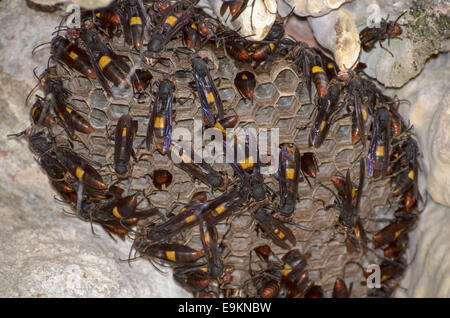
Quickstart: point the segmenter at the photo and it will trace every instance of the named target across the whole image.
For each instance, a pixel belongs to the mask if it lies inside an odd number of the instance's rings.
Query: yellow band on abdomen
[[[74,60],[75,60],[79,57],[78,56],[74,51],[70,51],[69,55],[71,59],[72,58]]]
[[[226,132],[226,131],[223,127],[218,121],[214,126],[214,128],[219,129],[224,135]]]
[[[85,172],[82,168],[78,167],[77,166],[75,173],[76,176],[78,180],[81,180],[83,177],[85,173]]]
[[[313,74],[316,73],[320,72],[325,73],[325,71],[319,66],[313,66],[312,68],[312,72]]]
[[[244,162],[239,162],[239,164],[243,170],[245,170],[250,167],[253,167],[254,163],[253,157],[252,156],[248,156],[250,157],[246,158]]]
[[[114,216],[119,219],[123,218],[122,217],[119,212],[117,207],[116,205],[113,209],[113,211],[112,211]]]
[[[155,119],[154,127],[157,128],[164,128],[165,126],[165,117],[157,116]]]
[[[210,104],[214,102],[215,100],[214,96],[212,92],[210,92],[209,94],[208,92],[207,98],[207,102]]]
[[[190,215],[192,216],[187,217],[185,220],[186,223],[190,223],[195,220],[196,216],[195,218],[195,215]]]
[[[290,180],[293,180],[295,176],[295,169],[291,168],[287,168],[289,169],[286,169],[286,178]]]
[[[174,16],[169,16],[165,21],[166,24],[168,24],[173,27],[177,22],[179,20]]]
[[[131,17],[130,21],[129,25],[130,23],[130,26],[137,25],[142,25],[142,21],[140,17]]]
[[[226,209],[227,208],[223,205],[225,204],[223,204],[219,205],[219,206],[215,208],[215,211],[219,214],[223,213]]]
[[[111,61],[110,57],[109,57],[105,55],[101,57],[98,63],[101,70],[103,70]]]
[[[166,251],[166,255],[167,259],[174,262],[176,261],[175,252],[176,251]]]
[[[376,149],[376,156],[381,157],[385,156],[384,155],[384,151],[385,147],[383,146],[378,146]]]

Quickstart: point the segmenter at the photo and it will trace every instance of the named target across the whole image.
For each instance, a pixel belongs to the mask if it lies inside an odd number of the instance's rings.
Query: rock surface
[[[275,21],[277,9],[277,4],[276,0],[259,0],[249,1],[245,10],[233,21],[231,21],[232,17],[228,8],[225,14],[221,16],[220,12],[223,2],[214,0],[200,0],[198,6],[202,7],[206,13],[220,20],[222,24],[234,30],[239,31],[240,35],[254,41],[260,41],[264,39]]]
[[[317,47],[319,46],[315,38],[312,30],[309,24],[305,18],[301,19],[294,15],[289,18],[289,19],[285,26],[285,34],[294,39],[300,41],[307,43],[311,47]]]
[[[50,14],[29,9],[23,0],[11,0],[0,2],[0,19],[2,23],[2,34],[0,40],[0,117],[2,124],[0,128],[0,173],[3,177],[0,186],[0,239],[3,243],[0,252],[0,297],[190,297],[190,294],[174,283],[170,272],[164,275],[160,274],[144,258],[133,262],[131,267],[119,259],[127,259],[131,242],[114,241],[101,229],[95,226],[95,231],[100,236],[92,236],[90,224],[63,214],[63,206],[54,200],[54,192],[32,155],[25,140],[7,138],[6,135],[20,131],[29,125],[28,108],[25,104],[26,95],[37,82],[33,77],[33,68],[39,64],[38,75],[47,62],[49,48],[40,50],[31,59],[31,50],[36,45],[50,40],[50,36],[60,19],[57,14]]]
[[[92,9],[101,8],[107,6],[115,0],[26,0],[29,2],[44,6],[51,6],[62,3],[71,2],[75,4],[83,7],[87,9]]]
[[[427,205],[420,217],[417,229],[412,232],[410,238],[409,259],[412,259],[417,249],[417,255],[407,271],[401,285],[406,291],[399,289],[397,295],[412,297],[450,297],[450,234],[447,230],[450,226],[450,116],[448,72],[450,64],[450,54],[439,54],[439,56],[428,61],[422,73],[416,78],[399,90],[390,90],[390,95],[397,95],[402,99],[407,99],[411,102],[411,106],[403,105],[400,109],[405,118],[409,118],[417,135],[423,156],[422,174],[420,176],[421,191],[427,201]]]
[[[359,34],[354,21],[349,11],[344,8],[341,8],[322,17],[316,18],[308,18],[308,21],[313,31],[315,37],[319,44],[332,52],[338,67],[342,70],[349,69],[353,67],[358,59],[360,51],[360,47]]]
[[[450,85],[448,81],[448,71],[450,68],[450,55],[446,53],[430,60],[427,64],[422,74],[399,90],[392,90],[392,94],[396,94],[402,99],[407,99],[411,101],[411,106],[403,105],[401,109],[406,118],[409,118],[419,138],[424,159],[424,165],[423,169],[427,177],[424,183],[427,185],[426,190],[437,203],[450,207],[450,89]]]
[[[307,17],[309,22],[319,43],[332,52],[337,60],[345,59],[345,65],[351,61],[355,62],[359,54],[359,38],[358,33],[366,27],[380,26],[382,19],[394,20],[404,12],[408,11],[399,21],[402,25],[403,32],[401,38],[383,42],[383,46],[392,52],[393,56],[386,50],[381,48],[379,42],[369,53],[361,50],[360,61],[368,65],[365,71],[368,76],[375,78],[385,86],[399,88],[419,74],[430,57],[440,52],[448,50],[450,33],[450,18],[447,13],[449,8],[448,2],[444,0],[423,1],[409,0],[398,2],[386,1],[360,0],[344,4],[340,8],[320,17]],[[341,17],[347,26],[352,26],[348,33],[348,40],[342,40],[342,44],[338,44],[335,38],[337,17]]]
[[[401,14],[411,8],[398,22],[403,24],[401,38],[383,42],[385,48],[392,52],[393,56],[387,51],[381,48],[379,43],[371,52],[361,51],[360,61],[369,65],[365,71],[370,77],[375,78],[385,86],[398,88],[402,86],[421,72],[427,60],[432,56],[445,50],[445,39],[449,38],[450,22],[449,16],[442,12],[445,2],[440,0],[426,1],[415,1],[411,0],[393,3],[389,1],[377,1],[375,6],[371,0],[363,0],[344,5],[352,14],[359,32],[366,27],[371,25],[372,20],[378,22],[383,18],[393,21]],[[448,1],[446,5],[448,11]]]
[[[304,17],[310,16],[317,17],[322,16],[326,14],[335,9],[339,8],[343,4],[354,0],[278,0],[280,8],[281,15],[284,16],[288,14],[294,6],[294,13],[299,16]]]
[[[405,276],[400,285],[407,290],[398,289],[396,296],[403,297],[450,297],[450,261],[449,257],[450,249],[450,232],[447,230],[450,225],[450,208],[439,205],[430,199],[422,215],[418,227],[415,231],[411,233],[409,250],[410,260],[414,257],[414,261],[409,266]]]

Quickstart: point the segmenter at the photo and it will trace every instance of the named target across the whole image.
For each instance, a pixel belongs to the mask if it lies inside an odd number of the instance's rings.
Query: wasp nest
[[[253,297],[268,296],[308,297],[337,295],[332,288],[353,285],[350,297],[390,296],[406,267],[405,254],[408,233],[416,221],[417,148],[396,108],[401,101],[389,99],[372,83],[351,70],[339,71],[336,64],[320,50],[283,38],[283,24],[277,21],[264,42],[250,42],[182,0],[173,4],[158,0],[144,5],[138,1],[120,1],[107,9],[83,12],[81,28],[60,28],[52,43],[52,63],[39,79],[46,95],[35,98],[31,113],[33,124],[26,132],[33,150],[60,195],[83,220],[100,224],[113,236],[131,240],[138,255],[148,257],[155,266],[172,266],[177,282],[197,296]],[[193,165],[173,163],[170,149],[178,144],[168,138],[167,121],[172,121],[172,129],[185,128],[194,133],[194,119],[213,126],[224,118],[234,127],[278,129],[282,153],[292,151],[300,155],[289,162],[295,166],[287,174],[281,169],[272,174],[260,175],[254,161],[237,162],[233,168],[231,164]],[[381,264],[381,288],[369,289],[364,278],[369,264]],[[284,211],[283,187],[288,183],[288,200],[297,197],[291,211]],[[194,59],[206,67],[209,76],[202,74]],[[76,59],[84,59],[85,68],[74,66]],[[216,186],[209,178],[212,174],[222,180]],[[277,151],[268,155],[272,162],[279,156]],[[237,13],[225,5],[220,11]],[[262,199],[257,198],[257,189],[263,189]],[[200,171],[201,176],[189,173],[188,169]],[[164,106],[152,115],[159,102]],[[298,195],[289,192],[293,186]],[[227,217],[216,216],[225,211]]]

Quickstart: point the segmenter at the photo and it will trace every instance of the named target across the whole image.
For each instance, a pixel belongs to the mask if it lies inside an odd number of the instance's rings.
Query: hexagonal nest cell
[[[226,114],[239,116],[236,127],[279,128],[280,143],[294,144],[301,154],[313,153],[317,160],[317,176],[313,178],[305,176],[300,178],[297,201],[291,218],[285,219],[279,214],[279,173],[264,176],[264,182],[272,199],[265,205],[267,213],[293,233],[296,242],[290,249],[296,248],[307,257],[307,270],[310,282],[322,288],[325,297],[331,297],[336,279],[343,278],[348,287],[353,282],[352,297],[364,297],[368,292],[361,267],[388,261],[400,263],[399,259],[381,256],[382,251],[373,249],[372,235],[387,224],[379,215],[387,212],[374,207],[397,206],[389,178],[366,178],[363,188],[359,216],[369,238],[368,248],[362,253],[348,253],[345,244],[348,234],[336,231],[338,211],[332,206],[339,195],[333,186],[332,177],[337,175],[345,177],[348,170],[356,188],[359,172],[360,158],[366,157],[368,145],[352,144],[352,121],[343,106],[331,123],[328,133],[320,148],[311,147],[308,142],[309,133],[318,110],[317,97],[310,101],[305,77],[287,57],[277,52],[262,65],[256,67],[236,60],[221,47],[211,43],[204,46],[198,54],[216,62],[215,68],[210,70],[217,87]],[[135,194],[138,203],[137,211],[147,211],[151,208],[158,208],[159,212],[130,225],[115,223],[116,230],[136,225],[134,232],[143,233],[175,218],[192,199],[194,193],[207,191],[207,203],[243,184],[228,164],[214,164],[213,167],[228,177],[227,189],[214,189],[199,180],[195,180],[171,160],[168,155],[163,155],[153,146],[149,151],[145,145],[147,127],[160,82],[168,75],[185,74],[175,79],[173,130],[180,127],[193,131],[195,119],[202,119],[201,102],[197,91],[192,84],[190,54],[176,49],[164,51],[164,63],[148,67],[143,62],[142,56],[124,48],[122,36],[107,40],[113,51],[130,59],[129,67],[134,65],[150,71],[154,78],[146,92],[149,96],[148,102],[141,103],[132,88],[118,98],[108,96],[97,80],[89,80],[74,71],[66,74],[67,67],[57,63],[57,75],[64,74],[63,85],[72,92],[68,100],[75,111],[88,120],[95,130],[91,134],[76,133],[71,136],[73,150],[87,160],[102,176],[104,183],[122,188],[125,194]],[[276,245],[255,221],[253,200],[246,200],[228,217],[216,224],[220,258],[232,271],[217,278],[208,278],[209,288],[190,288],[197,297],[201,295],[259,297],[262,285],[278,275],[271,273],[283,264],[282,258],[289,250]],[[119,178],[114,170],[114,135],[120,116],[128,114],[139,123],[133,145],[135,159],[131,158],[131,174],[124,178]],[[186,245],[198,251],[204,250],[199,227],[193,226],[165,238],[165,243]],[[253,99],[244,99],[232,81],[238,72],[248,69],[256,75],[256,85]],[[64,144],[71,138],[61,128],[59,124],[40,130],[48,138]],[[155,170],[166,170],[173,176],[172,182],[159,189],[155,186],[154,174]],[[268,261],[256,255],[252,250],[267,243],[273,252]],[[178,34],[170,43],[170,48],[183,47]],[[182,267],[179,263],[161,261],[163,266]],[[151,241],[143,253],[152,250]],[[203,257],[197,264],[209,264]],[[340,103],[348,102],[341,93]],[[69,201],[74,209],[77,202]]]

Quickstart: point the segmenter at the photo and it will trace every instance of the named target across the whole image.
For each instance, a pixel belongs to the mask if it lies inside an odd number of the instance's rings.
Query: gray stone
[[[386,87],[401,87],[411,79],[417,76],[422,70],[427,60],[432,56],[441,52],[441,44],[445,39],[449,37],[450,23],[450,18],[446,15],[441,14],[442,6],[448,5],[447,1],[435,0],[433,1],[401,1],[398,6],[393,6],[391,1],[378,1],[379,9],[379,15],[385,19],[389,14],[389,20],[393,20],[408,8],[412,9],[402,17],[399,23],[404,24],[402,27],[403,33],[401,36],[402,40],[398,39],[383,42],[383,46],[387,49],[392,52],[393,56],[385,50],[381,48],[379,44],[370,52],[361,51],[360,61],[369,65],[365,72],[370,76],[375,78]],[[359,16],[357,23],[359,32],[368,25],[366,21],[371,13],[360,9],[362,2],[344,5]],[[442,46],[442,51],[446,48]]]
[[[360,51],[360,47],[359,34],[351,14],[344,8],[340,8],[339,10],[335,10],[324,16],[315,18],[308,18],[308,21],[313,31],[316,40],[324,47],[332,52],[337,65],[342,70],[349,69],[356,65]]]
[[[0,121],[0,172],[2,179],[0,187],[0,239],[3,243],[0,252],[0,297],[190,297],[190,294],[174,283],[170,270],[164,275],[156,271],[147,260],[141,259],[132,262],[130,267],[126,262],[131,244],[130,240],[114,242],[100,227],[95,226],[96,237],[92,234],[90,224],[63,213],[63,206],[54,199],[54,192],[45,176],[34,159],[24,139],[7,138],[6,134],[19,132],[29,125],[29,106],[24,105],[26,96],[37,81],[33,77],[33,68],[39,65],[37,75],[47,63],[49,48],[44,48],[31,57],[31,50],[38,44],[49,41],[55,26],[59,24],[60,18],[56,13],[51,14],[32,10],[26,6],[25,1],[12,0],[0,2],[0,19],[2,23],[2,35],[0,39]]]
[[[397,288],[396,297],[437,297],[446,298],[450,297],[450,259],[449,255],[450,251],[450,232],[447,230],[450,225],[450,208],[439,205],[430,199],[421,217],[418,228],[410,234],[410,246],[408,252],[410,261],[414,258],[407,270],[404,278],[399,285],[403,288]]]
[[[270,30],[271,27],[275,21],[277,9],[277,0],[253,0],[257,2],[249,2],[245,10],[233,21],[231,21],[232,17],[228,8],[222,17],[220,13],[222,5],[222,1],[210,0],[199,0],[198,6],[202,7],[205,12],[211,16],[216,18],[225,26],[233,30],[239,30],[240,35],[252,41],[259,41],[263,40]]]
[[[337,60],[345,59],[347,63],[356,61],[359,51],[354,43],[359,42],[359,37],[348,37],[352,40],[345,41],[345,46],[336,45],[336,30],[335,26],[337,18],[343,11],[354,23],[346,23],[356,25],[357,30],[352,33],[359,32],[368,26],[372,26],[383,18],[394,21],[404,11],[409,10],[400,20],[403,31],[401,38],[383,42],[383,46],[392,52],[393,56],[377,43],[374,49],[369,52],[361,50],[360,61],[369,65],[365,72],[369,76],[376,79],[386,87],[400,87],[419,74],[430,57],[437,54],[441,51],[448,51],[448,39],[450,35],[450,18],[446,13],[448,9],[448,2],[444,0],[422,1],[409,0],[396,2],[382,0],[375,2],[368,0],[361,0],[343,4],[340,8],[320,17],[309,17],[308,20],[319,43],[332,52]]]
[[[407,99],[411,102],[410,106],[403,104],[400,109],[402,115],[409,119],[417,135],[423,157],[422,172],[419,177],[422,193],[427,204],[418,224],[418,228],[411,233],[410,246],[408,252],[410,261],[417,254],[409,267],[401,284],[406,290],[398,289],[397,296],[420,297],[450,297],[450,259],[449,255],[450,243],[450,232],[446,229],[450,228],[450,164],[449,149],[450,115],[448,73],[450,60],[448,52],[432,59],[427,62],[421,74],[400,89],[393,89],[388,92],[392,96],[396,95],[402,99]]]
[[[403,105],[401,108],[402,113],[410,120],[419,138],[424,159],[424,165],[423,170],[426,176],[426,190],[437,203],[450,207],[450,92],[450,88],[448,80],[448,72],[450,65],[449,54],[446,53],[430,60],[427,64],[423,72],[416,78],[399,90],[392,90],[391,95],[396,94],[402,99],[407,99],[411,101],[411,106]]]

